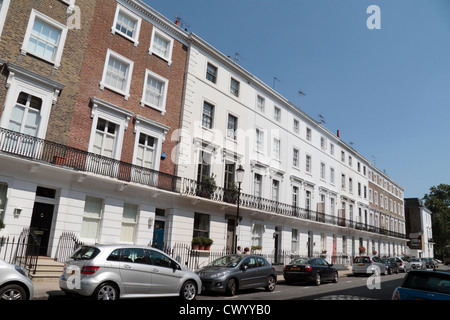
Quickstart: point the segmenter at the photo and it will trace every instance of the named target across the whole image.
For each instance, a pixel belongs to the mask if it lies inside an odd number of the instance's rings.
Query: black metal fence
[[[35,274],[36,270],[39,252],[40,242],[28,228],[24,228],[19,237],[0,237],[0,259],[1,259],[7,262],[23,268],[30,274]]]
[[[65,262],[69,256],[80,246],[84,244],[77,238],[73,232],[63,232],[61,235],[58,243],[56,252],[55,256],[55,260],[59,262]]]

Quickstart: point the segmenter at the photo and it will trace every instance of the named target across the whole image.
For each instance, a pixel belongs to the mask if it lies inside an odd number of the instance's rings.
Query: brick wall
[[[92,125],[90,99],[96,97],[139,115],[170,127],[172,129],[168,132],[161,151],[168,155],[160,165],[160,171],[172,174],[174,173],[174,165],[170,158],[170,154],[177,142],[170,139],[172,132],[179,127],[179,122],[183,90],[183,85],[186,61],[187,47],[178,41],[174,41],[172,63],[169,67],[167,62],[155,55],[149,55],[148,51],[150,44],[153,25],[143,18],[140,32],[139,43],[136,48],[134,43],[117,33],[112,35],[111,29],[113,25],[117,2],[113,0],[97,0],[90,34],[81,71],[80,91],[76,99],[69,144],[74,147],[87,150],[90,137],[90,132]],[[135,62],[134,63],[129,99],[125,100],[124,96],[106,88],[102,90],[99,85],[102,77],[107,48]],[[146,106],[141,108],[140,102],[141,100],[146,68],[169,80],[165,116],[159,111]],[[131,120],[124,136],[121,161],[132,163],[133,150],[136,136],[133,131],[134,124]]]

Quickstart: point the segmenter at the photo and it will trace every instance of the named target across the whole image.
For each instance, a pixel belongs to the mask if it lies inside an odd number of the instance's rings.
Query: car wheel
[[[319,273],[317,273],[315,279],[314,283],[317,287],[318,286],[321,284],[321,277]]]
[[[338,277],[338,272],[335,272],[333,280],[333,283],[337,283],[338,281],[339,275]]]
[[[94,293],[93,298],[96,300],[118,300],[119,298],[119,291],[115,285],[109,282],[105,282],[98,286]]]
[[[183,285],[180,292],[180,297],[185,301],[190,301],[194,300],[197,294],[197,288],[194,282],[190,281],[188,281],[183,284]]]
[[[227,295],[232,296],[234,296],[236,294],[237,290],[237,284],[235,279],[230,279],[227,284],[226,291]]]
[[[25,300],[27,299],[27,295],[25,290],[19,285],[14,284],[10,284],[5,286],[0,289],[0,300]]]
[[[276,280],[274,276],[269,276],[267,281],[267,285],[265,289],[270,292],[274,291],[276,286]]]

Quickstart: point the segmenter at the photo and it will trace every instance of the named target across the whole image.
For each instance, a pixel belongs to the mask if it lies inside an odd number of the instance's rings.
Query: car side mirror
[[[329,267],[333,267],[333,264],[329,264]]]

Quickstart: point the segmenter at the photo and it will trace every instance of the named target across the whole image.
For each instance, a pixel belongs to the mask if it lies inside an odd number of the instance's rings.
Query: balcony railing
[[[0,127],[0,151],[19,157],[31,159],[83,172],[87,172],[109,177],[124,181],[136,183],[163,190],[186,195],[196,196],[224,203],[236,204],[237,198],[236,191],[218,187],[211,191],[196,180],[192,179],[179,177],[95,154],[16,132]],[[403,234],[379,228],[346,219],[340,215],[336,216],[323,213],[252,195],[241,193],[240,198],[240,206],[316,222],[345,227],[401,238],[407,237]]]

